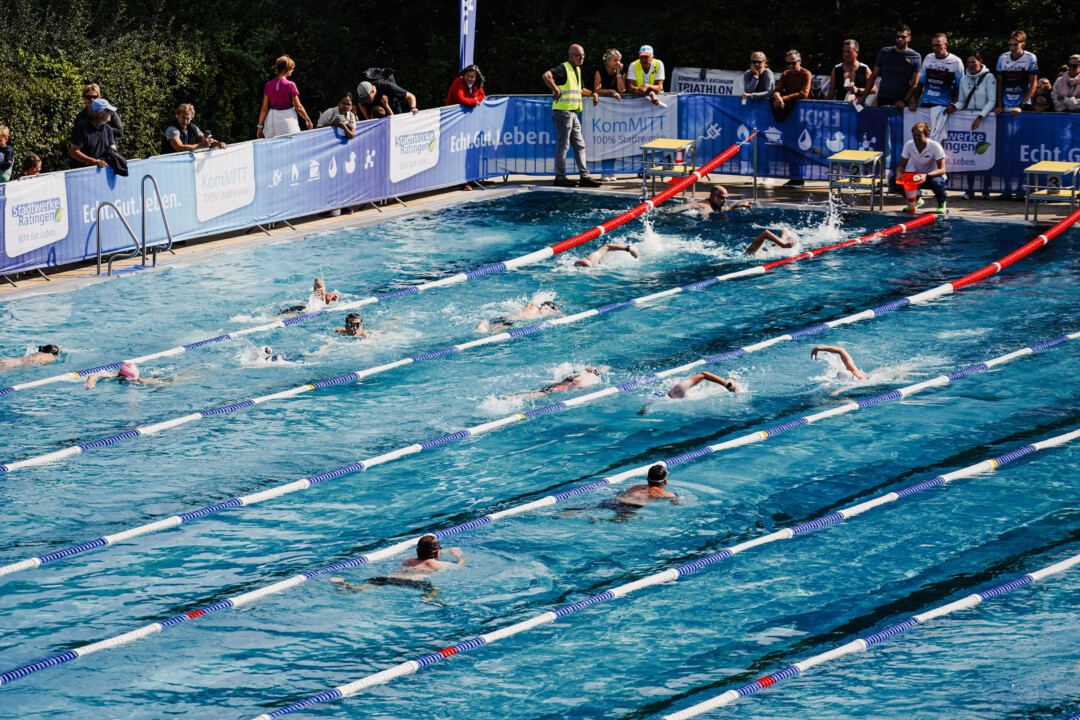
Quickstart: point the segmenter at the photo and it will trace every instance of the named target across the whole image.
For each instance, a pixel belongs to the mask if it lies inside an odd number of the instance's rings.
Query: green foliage
[[[267,0],[139,0],[6,0],[0,6],[0,123],[10,125],[17,157],[33,151],[42,156],[46,170],[58,170],[67,155],[70,123],[82,106],[81,85],[95,81],[119,108],[126,130],[118,145],[131,158],[155,154],[177,103],[190,102],[196,107],[196,123],[227,142],[253,138],[263,87],[276,57],[289,53],[298,64],[293,79],[312,118],[354,88],[366,67],[392,67],[400,83],[416,95],[422,108],[441,105],[457,68],[457,2],[433,0],[406,3],[369,0],[325,0],[316,4],[271,2]],[[872,64],[878,48],[891,44],[894,27],[904,22],[913,28],[913,49],[927,54],[931,35],[945,31],[957,55],[978,48],[992,65],[1013,29],[1023,29],[1047,76],[1078,48],[1060,7],[1051,7],[1048,0],[1014,0],[976,5],[914,0],[898,5],[876,0],[803,0],[798,3],[740,3],[693,0],[593,0],[534,0],[510,3],[478,0],[476,59],[486,76],[488,93],[543,93],[542,71],[564,60],[571,41],[585,45],[588,77],[606,48],[620,48],[628,65],[640,44],[652,44],[669,70],[679,66],[743,69],[752,51],[763,50],[778,70],[785,50],[800,49],[806,67],[821,74],[838,61],[842,40],[855,37],[862,45],[861,59]]]

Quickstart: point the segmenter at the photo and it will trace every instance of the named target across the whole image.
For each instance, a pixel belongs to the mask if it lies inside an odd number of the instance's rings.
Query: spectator
[[[991,113],[997,102],[997,80],[984,63],[980,51],[974,51],[968,57],[966,63],[967,69],[960,82],[957,100],[944,110],[948,115],[958,110],[972,111],[978,113],[971,123],[971,130],[975,131],[980,127],[982,120]],[[975,177],[974,173],[966,173],[969,187],[962,197],[968,201],[974,198],[973,181]],[[991,172],[983,175],[983,198],[987,199],[989,195],[987,191],[991,183]]]
[[[920,103],[923,107],[941,106],[953,106],[957,98],[960,82],[964,75],[964,63],[955,55],[948,52],[948,42],[945,34],[939,33],[932,37],[932,53],[928,54],[923,61],[917,84],[908,104],[910,110],[915,111]]]
[[[947,179],[945,168],[945,151],[941,144],[930,138],[930,127],[925,123],[917,123],[912,129],[912,139],[906,142],[896,171],[898,183],[903,185],[908,203],[907,211],[912,213],[923,204],[918,195],[918,188],[929,188],[938,202],[937,212],[943,214],[947,212],[945,186]]]
[[[1050,95],[1052,91],[1052,86],[1051,81],[1047,78],[1039,78],[1036,84],[1036,95],[1041,94]]]
[[[767,67],[767,58],[763,52],[758,51],[751,54],[750,67],[743,75],[743,91],[740,96],[743,100],[750,99],[759,100],[769,98],[774,91],[775,83],[773,72]]]
[[[115,114],[116,108],[106,100],[100,98],[92,101],[90,117],[76,125],[72,132],[69,154],[71,166],[76,168],[94,166],[105,168],[108,163],[103,159],[109,149],[116,150],[114,133],[109,121],[110,117]]]
[[[610,49],[603,54],[603,63],[594,74],[593,91],[592,95],[594,106],[598,103],[600,96],[608,96],[621,101],[621,95],[626,92],[626,81],[621,60],[621,52],[616,49]]]
[[[453,82],[448,93],[446,105],[458,104],[465,108],[476,108],[485,98],[483,87],[485,80],[478,67],[474,64],[464,68]]]
[[[882,48],[879,52],[871,75],[864,93],[864,98],[874,91],[875,85],[879,81],[875,101],[875,107],[895,106],[902,109],[911,98],[921,70],[921,59],[918,53],[908,47],[912,31],[907,25],[903,25],[895,32],[895,46]]]
[[[996,72],[998,82],[997,93],[997,105],[994,110],[995,114],[1000,114],[1007,109],[1013,115],[1020,114],[1024,106],[1029,104],[1036,89],[1038,66],[1036,56],[1025,50],[1026,32],[1018,30],[1011,33],[1008,45],[1010,50],[999,57]]]
[[[1054,111],[1050,96],[1039,93],[1038,92],[1033,99],[1032,104],[1032,109],[1036,112],[1042,113]]]
[[[826,100],[837,100],[845,102],[855,102],[865,95],[871,70],[868,65],[858,62],[859,43],[853,39],[847,39],[842,46],[842,62],[834,66],[830,78],[830,85]]]
[[[542,81],[553,92],[552,117],[557,133],[555,163],[556,175],[553,185],[563,187],[601,187],[600,183],[590,176],[587,166],[586,150],[581,131],[579,115],[582,110],[582,95],[591,96],[592,92],[582,86],[580,68],[584,62],[585,54],[583,47],[574,43],[569,49],[567,61],[546,71],[542,76]],[[580,180],[576,182],[569,180],[566,175],[566,153],[572,145]]]
[[[13,150],[9,143],[10,133],[9,128],[4,125],[0,125],[0,182],[6,182],[11,179],[14,163],[14,159]]]
[[[317,127],[336,127],[341,129],[347,138],[351,140],[355,137],[355,130],[357,118],[353,111],[353,101],[350,93],[346,93],[335,107],[328,108],[320,116],[317,123]]]
[[[414,114],[418,112],[416,96],[389,79],[376,79],[372,81],[364,80],[357,85],[357,99],[359,112],[366,119],[371,119],[375,117],[383,117],[402,112],[401,102],[404,102],[409,111]]]
[[[661,61],[654,59],[653,47],[649,45],[643,45],[639,50],[639,59],[631,63],[627,71],[626,79],[628,90],[632,95],[648,97],[655,106],[661,103],[657,95],[663,92],[663,82],[665,78],[664,66]]]
[[[1080,53],[1069,56],[1067,67],[1067,72],[1058,77],[1053,87],[1052,94],[1052,101],[1055,109],[1059,112],[1080,112]]]
[[[797,101],[808,97],[812,82],[811,72],[801,67],[801,54],[796,50],[792,49],[786,53],[785,58],[787,69],[781,75],[777,82],[771,98],[772,114],[777,122],[784,120],[794,108]],[[803,178],[793,177],[784,184],[788,187],[802,187],[804,183]],[[795,172],[801,172],[801,165],[795,167]]]
[[[263,98],[257,128],[257,138],[271,138],[300,132],[299,118],[303,118],[308,130],[312,129],[312,123],[298,97],[298,89],[295,83],[288,79],[295,69],[295,62],[286,54],[277,59],[275,66],[275,76],[265,84]]]
[[[211,138],[209,133],[205,134],[191,122],[194,116],[194,106],[185,102],[176,108],[176,121],[167,127],[162,147],[162,154],[177,152],[192,151],[210,147],[223,149],[227,147],[225,143]]]
[[[91,111],[91,104],[96,100],[100,98],[100,90],[98,84],[89,84],[84,86],[82,96],[86,107],[77,114],[73,122],[72,129],[77,125],[84,120],[90,120]],[[124,129],[118,114],[114,110],[109,117],[108,123],[111,127],[114,138],[124,135]]]
[[[36,154],[30,153],[24,157],[21,165],[23,174],[22,176],[25,177],[34,176],[40,174],[42,165],[42,161]]]

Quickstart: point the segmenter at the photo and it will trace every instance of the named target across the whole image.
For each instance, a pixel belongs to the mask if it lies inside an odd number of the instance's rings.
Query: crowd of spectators
[[[828,71],[826,88],[817,96],[812,72],[803,66],[800,51],[791,48],[784,56],[786,69],[775,75],[763,51],[750,54],[750,67],[743,74],[743,102],[768,100],[777,121],[787,117],[799,101],[813,97],[868,106],[905,108],[944,107],[947,114],[962,110],[977,112],[971,127],[975,130],[990,113],[1016,115],[1024,111],[1080,113],[1080,54],[1070,56],[1052,77],[1039,78],[1037,56],[1025,49],[1026,33],[1015,30],[992,68],[978,49],[959,56],[950,52],[946,34],[935,34],[925,57],[911,47],[911,29],[904,24],[895,30],[894,43],[878,50],[873,65],[859,61],[859,41],[846,39],[840,47],[840,61]],[[272,76],[265,84],[255,137],[272,138],[308,129],[334,127],[351,140],[359,122],[419,110],[416,96],[399,85],[390,69],[372,68],[364,72],[355,92],[342,95],[337,105],[324,110],[314,124],[300,101],[298,85],[290,79],[296,64],[287,54],[277,59]],[[68,167],[127,167],[117,150],[116,139],[125,133],[118,109],[103,97],[96,83],[83,87],[84,108],[73,118]],[[665,68],[649,44],[641,47],[635,60],[624,66],[620,51],[610,48],[580,92],[595,104],[603,97],[621,101],[624,96],[648,98],[653,104],[663,104]],[[176,118],[164,130],[160,152],[167,153],[227,147],[225,143],[193,124],[195,108],[185,102],[176,108]],[[484,76],[475,64],[462,69],[449,88],[445,103],[473,109],[485,101]],[[16,162],[7,127],[0,125],[0,182],[11,179]],[[28,153],[20,164],[24,176],[40,172],[41,160]],[[553,68],[555,85],[565,81],[560,67]]]

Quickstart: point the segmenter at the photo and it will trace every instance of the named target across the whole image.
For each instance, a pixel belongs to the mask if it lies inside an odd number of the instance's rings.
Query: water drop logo
[[[798,139],[797,144],[800,150],[805,152],[811,148],[813,143],[813,139],[808,130],[804,129],[803,130]]]
[[[328,174],[330,178],[336,177],[337,173],[336,157],[332,157],[332,158],[328,167]]]
[[[737,130],[737,136],[739,141],[742,142],[746,140],[749,137],[750,133],[749,129],[743,124],[740,124]]]
[[[345,164],[345,170],[347,174],[352,174],[356,167],[356,152],[350,152],[349,158]]]

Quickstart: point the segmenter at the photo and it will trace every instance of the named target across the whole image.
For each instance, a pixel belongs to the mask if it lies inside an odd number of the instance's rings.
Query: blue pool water
[[[902,488],[1080,426],[1080,343],[1070,344],[949,385],[679,466],[670,475],[681,506],[649,506],[630,522],[612,523],[610,511],[546,509],[456,537],[468,566],[437,575],[438,604],[402,587],[343,593],[322,576],[295,589],[35,674],[0,689],[0,718],[247,718],[513,622],[872,496]],[[380,547],[617,472],[931,377],[1076,330],[1080,234],[1074,229],[992,279],[932,303],[780,345],[707,369],[736,378],[746,393],[701,392],[680,403],[654,398],[670,381],[438,448],[254,507],[227,511],[170,531],[0,579],[0,672]],[[1076,503],[1080,449],[1065,446],[1024,458],[998,471],[898,502],[814,535],[750,550],[685,580],[597,606],[346,700],[312,707],[296,718],[650,718],[685,707],[900,620],[1080,552],[1080,511]],[[545,385],[586,364],[602,365],[607,386],[927,290],[1002,257],[1037,233],[1029,227],[953,220],[733,282],[220,417],[0,477],[1,565],[327,470],[559,399],[507,400],[504,396]],[[331,334],[344,313],[182,355],[142,369],[169,381],[159,387],[58,384],[0,399],[0,463],[474,339],[476,322],[512,312],[529,299],[554,299],[569,314],[750,266],[738,253],[763,227],[794,226],[808,248],[890,227],[897,219],[862,213],[839,224],[820,212],[771,209],[731,214],[726,222],[660,214],[624,227],[605,239],[636,244],[641,260],[613,254],[601,269],[573,268],[590,245],[526,269],[364,308],[372,339],[360,342]],[[305,302],[314,275],[350,299],[513,257],[576,234],[628,208],[627,198],[536,192],[246,251],[190,266],[136,274],[75,291],[0,304],[0,357],[51,341],[68,349],[55,366],[4,374],[3,385],[173,346],[270,320],[281,307]],[[1078,570],[915,629],[873,650],[824,666],[709,716],[751,718],[1058,718],[1080,708]],[[814,344],[842,344],[873,377],[867,384],[837,380],[832,365],[808,357]],[[395,570],[396,560],[338,573],[354,583]],[[252,360],[264,343],[299,360],[266,366]],[[609,489],[569,503],[586,506],[615,494]]]

